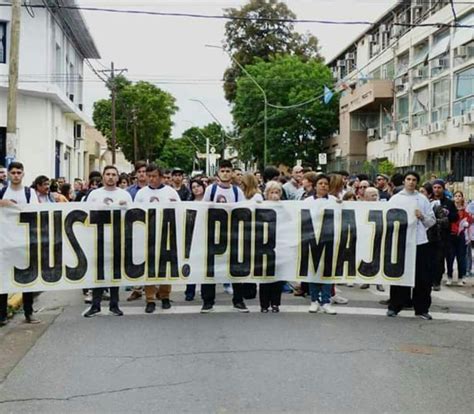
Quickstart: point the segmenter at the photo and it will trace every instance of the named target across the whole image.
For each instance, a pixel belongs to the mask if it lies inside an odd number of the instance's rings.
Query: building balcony
[[[358,86],[349,93],[341,98],[340,103],[340,113],[346,112],[350,113],[361,109],[368,110],[372,107],[376,108],[384,101],[392,101],[394,97],[393,82],[390,80],[371,80],[360,86]]]

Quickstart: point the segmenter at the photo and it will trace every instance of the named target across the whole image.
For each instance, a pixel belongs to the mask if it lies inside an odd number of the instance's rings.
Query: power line
[[[336,25],[374,25],[376,22],[364,21],[341,21],[329,20],[307,19],[279,19],[260,17],[243,17],[224,15],[201,14],[197,13],[163,12],[148,10],[127,9],[107,8],[80,6],[73,6],[57,5],[56,9],[74,10],[120,14],[159,16],[186,18],[203,19],[245,21],[283,23],[298,23],[313,24]],[[418,23],[414,24],[408,23],[394,22],[393,26],[410,27],[429,27],[448,28],[452,27],[459,28],[474,28],[474,25],[464,24],[430,23]],[[47,8],[46,5],[36,4],[38,5],[29,5],[30,8]],[[9,4],[0,3],[0,6],[10,7]]]

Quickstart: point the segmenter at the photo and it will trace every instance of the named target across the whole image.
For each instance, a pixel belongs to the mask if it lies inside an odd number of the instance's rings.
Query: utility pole
[[[17,136],[17,103],[18,87],[19,65],[20,32],[21,18],[21,0],[12,0],[11,25],[11,36],[10,43],[9,66],[9,82],[7,108],[7,123],[6,162],[7,166],[16,159]]]
[[[135,165],[138,161],[138,146],[137,127],[137,122],[138,118],[136,112],[136,108],[132,109],[132,116],[133,130],[133,134],[134,154],[134,163]]]
[[[111,92],[111,106],[112,104],[111,113],[111,132],[112,160],[112,164],[115,165],[116,163],[116,76],[115,71],[119,72],[117,76],[121,75],[128,70],[126,69],[115,69],[114,62],[111,62],[111,70],[102,70],[99,72],[106,73],[110,73],[107,79],[106,85],[107,85]]]

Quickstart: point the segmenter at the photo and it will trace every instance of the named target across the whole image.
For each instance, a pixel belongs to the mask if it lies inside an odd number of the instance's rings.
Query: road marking
[[[170,309],[165,311],[157,308],[155,314],[145,314],[144,307],[128,306],[123,306],[122,310],[126,316],[151,316],[164,315],[187,314],[199,314],[202,306],[175,306]],[[359,308],[343,306],[338,306],[334,307],[339,315],[378,316],[386,316],[386,309],[382,308]],[[465,322],[474,322],[474,314],[464,314],[433,312],[431,314],[435,320],[443,320]],[[282,305],[280,309],[282,313],[308,313],[308,306],[298,305]],[[224,306],[220,305],[214,307],[214,313],[238,313],[230,306]],[[398,316],[404,318],[414,318],[413,311],[402,311]],[[251,313],[260,313],[260,306],[248,306]],[[105,307],[102,313],[97,316],[112,316]]]

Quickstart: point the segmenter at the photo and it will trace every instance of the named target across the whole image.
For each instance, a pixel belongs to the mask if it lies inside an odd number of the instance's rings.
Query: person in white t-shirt
[[[28,187],[25,187],[22,183],[24,176],[24,167],[22,163],[18,162],[12,162],[8,167],[8,172],[10,183],[8,186],[2,188],[0,192],[0,207],[14,207],[20,204],[38,204],[38,199],[34,190]],[[25,292],[22,296],[24,313],[26,322],[32,324],[40,323],[40,321],[33,316],[33,302],[34,296],[33,292]],[[8,323],[7,315],[8,303],[8,294],[2,294],[0,297],[0,327]]]
[[[331,306],[331,295],[332,285],[330,284],[317,283],[309,282],[309,287],[311,298],[311,304],[309,310],[310,313],[317,313],[321,308],[325,314],[335,315],[336,311]],[[324,174],[320,174],[316,179],[314,187],[314,194],[304,200],[304,203],[319,203],[317,204],[332,202],[330,201],[336,202],[337,198],[329,194],[329,187],[330,177]],[[315,264],[316,267],[319,264]]]
[[[164,180],[162,171],[156,164],[149,164],[146,170],[148,181],[148,186],[144,187],[137,192],[135,199],[135,203],[175,202],[180,201],[180,197],[177,191],[172,187],[164,184]],[[145,286],[146,305],[145,312],[148,313],[152,313],[156,310],[156,305],[155,301],[158,287],[158,295],[162,302],[162,309],[166,310],[171,308],[170,295],[172,289],[171,285],[162,284],[158,286],[152,285]]]
[[[110,206],[130,206],[132,203],[132,196],[126,191],[117,187],[119,176],[119,172],[115,166],[106,166],[103,171],[103,187],[93,190],[89,195],[87,199],[87,203],[92,203]],[[88,311],[84,313],[84,317],[92,317],[101,312],[101,306],[100,308],[104,288],[94,288],[92,291],[93,298],[91,307]],[[119,302],[119,287],[109,287],[110,295],[109,310],[111,314],[122,317],[123,313],[118,306]]]
[[[241,187],[243,191],[244,195],[247,200],[258,202],[263,202],[263,197],[259,188],[258,187],[258,181],[254,174],[248,173],[242,177],[241,182]]]
[[[219,183],[215,183],[207,187],[204,196],[204,201],[219,203],[236,203],[245,200],[245,196],[240,188],[232,184],[233,167],[231,162],[227,160],[223,160],[220,164],[218,173],[219,179]],[[213,311],[213,307],[215,302],[216,288],[215,284],[202,284],[201,289],[201,295],[204,302],[200,313],[208,313]],[[248,313],[249,311],[244,302],[243,297],[243,283],[232,283],[233,293],[233,301],[234,309],[240,312]]]

